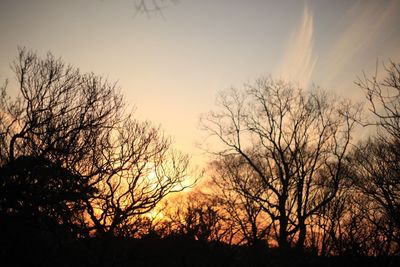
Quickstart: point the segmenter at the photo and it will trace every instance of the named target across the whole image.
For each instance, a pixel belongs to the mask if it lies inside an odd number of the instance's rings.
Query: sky
[[[139,119],[152,121],[156,125],[160,125],[174,140],[177,148],[192,155],[194,161],[201,166],[207,159],[200,148],[204,135],[199,128],[199,116],[215,108],[215,99],[217,92],[232,87],[240,88],[244,84],[262,76],[269,76],[290,81],[304,88],[316,85],[342,96],[357,100],[362,99],[362,92],[354,83],[360,75],[375,73],[377,63],[381,64],[390,60],[400,62],[400,0],[387,1],[313,0],[274,1],[262,0],[163,0],[158,0],[164,7],[161,13],[138,13],[136,7],[138,0],[0,0],[0,80],[15,79],[9,67],[16,54],[18,46],[24,46],[44,56],[48,51],[86,72],[93,72],[118,83],[130,107],[135,107],[135,114]],[[10,86],[9,94],[16,94],[16,89]],[[151,6],[153,0],[145,0]]]

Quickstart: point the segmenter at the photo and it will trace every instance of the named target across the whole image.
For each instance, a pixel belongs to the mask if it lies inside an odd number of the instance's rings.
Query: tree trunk
[[[296,244],[297,249],[301,252],[303,251],[304,247],[305,240],[306,236],[306,225],[304,219],[302,218],[300,219],[299,217],[299,235],[298,240]]]
[[[279,232],[278,243],[279,247],[282,251],[286,251],[289,249],[288,234],[287,230],[288,224],[288,219],[286,215],[286,214],[284,207],[282,211],[282,208],[280,212],[279,225]]]

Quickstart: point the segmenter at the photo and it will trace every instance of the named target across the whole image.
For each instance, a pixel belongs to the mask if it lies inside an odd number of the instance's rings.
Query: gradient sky
[[[305,87],[314,83],[324,88],[353,99],[362,98],[361,91],[353,83],[363,72],[374,73],[376,63],[389,60],[400,61],[400,0],[380,1],[320,0],[316,1],[218,0],[187,0],[163,1],[168,5],[161,14],[137,14],[134,0],[0,0],[0,80],[13,77],[8,65],[16,55],[17,46],[25,46],[43,55],[48,51],[86,72],[91,71],[118,82],[129,104],[136,107],[136,115],[141,119],[148,119],[159,125],[175,139],[178,148],[193,155],[195,160],[201,164],[201,151],[195,147],[202,139],[198,124],[199,115],[214,108],[216,92],[231,87],[239,87],[263,75],[286,79]]]

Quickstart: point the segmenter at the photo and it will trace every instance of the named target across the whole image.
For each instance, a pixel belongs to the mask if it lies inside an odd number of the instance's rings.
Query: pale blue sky
[[[305,86],[315,83],[327,89],[352,98],[361,98],[361,92],[353,83],[362,71],[373,72],[377,60],[400,60],[400,0],[388,1],[295,1],[179,0],[177,4],[170,4],[163,12],[163,17],[157,16],[135,15],[134,0],[68,0],[0,0],[0,80],[10,77],[9,65],[16,53],[18,45],[28,47],[43,55],[49,50],[69,63],[78,67],[83,71],[92,71],[119,83],[129,104],[137,107],[136,116],[162,125],[166,132],[174,137],[179,149],[196,155],[200,153],[194,145],[202,140],[197,125],[200,114],[208,111],[214,107],[214,100],[217,92],[232,86],[238,87],[262,75],[271,75],[291,80]]]

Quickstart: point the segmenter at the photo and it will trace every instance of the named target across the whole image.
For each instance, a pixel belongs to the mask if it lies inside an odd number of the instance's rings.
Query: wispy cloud
[[[309,85],[317,59],[313,51],[314,41],[314,37],[313,14],[307,4],[304,9],[302,20],[298,27],[289,40],[285,53],[278,69],[278,74],[284,79],[298,83],[300,86],[305,87]]]
[[[341,24],[342,30],[327,52],[325,57],[320,60],[321,65],[318,69],[323,77],[323,83],[327,86],[335,88],[348,87],[355,80],[358,73],[354,73],[354,69],[358,68],[360,72],[374,66],[377,58],[381,60],[387,60],[387,57],[392,57],[394,60],[400,51],[398,47],[398,42],[394,41],[393,37],[390,32],[390,25],[393,25],[393,20],[398,16],[400,9],[400,1],[394,0],[392,1],[359,1],[354,3],[341,18]]]

